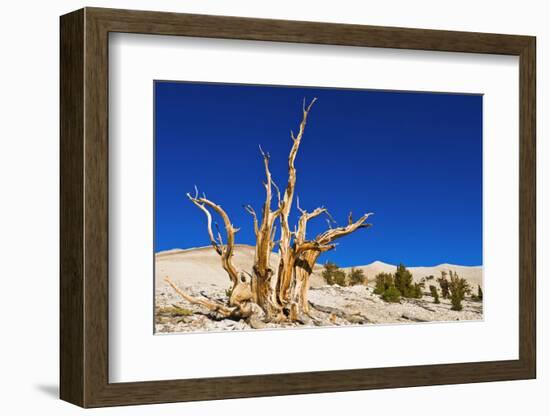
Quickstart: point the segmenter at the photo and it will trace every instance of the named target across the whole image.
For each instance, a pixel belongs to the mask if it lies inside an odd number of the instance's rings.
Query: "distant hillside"
[[[412,273],[414,280],[419,280],[424,277],[432,275],[436,278],[441,277],[441,271],[447,271],[451,270],[457,272],[459,276],[466,279],[473,287],[482,286],[482,280],[483,270],[482,266],[463,266],[444,263],[439,265],[426,267],[421,266],[417,267],[406,267]],[[381,272],[392,273],[396,271],[396,266],[378,261],[372,263],[364,266],[356,266],[355,269],[361,269],[370,280],[373,281],[376,275]],[[351,267],[347,268],[342,268],[347,271],[351,269]]]
[[[186,249],[176,249],[160,252],[155,255],[155,270],[156,280],[155,285],[157,288],[164,287],[163,277],[168,275],[175,283],[183,285],[192,285],[199,284],[212,285],[224,287],[230,287],[229,279],[226,273],[222,268],[219,256],[210,245],[206,247]],[[250,271],[253,265],[255,249],[253,246],[245,245],[236,245],[234,251],[234,263],[237,268]],[[317,264],[314,271],[318,271],[312,278],[312,285],[316,287],[321,286],[324,284],[321,274],[322,266]],[[277,269],[279,258],[278,254],[273,253],[271,257],[271,267],[275,270]]]
[[[229,278],[222,268],[218,254],[210,247],[183,249],[176,249],[160,252],[155,255],[156,288],[162,288],[166,285],[162,280],[164,276],[170,276],[173,281],[183,286],[199,284],[223,287],[229,287]],[[442,270],[448,271],[450,269],[457,272],[460,276],[466,278],[472,286],[482,285],[482,266],[466,266],[442,264],[437,266],[427,267],[409,267],[414,279],[418,280],[426,276],[433,275],[438,278]],[[237,268],[250,271],[253,264],[255,250],[253,246],[245,245],[235,245],[234,262]],[[363,270],[371,282],[379,272],[394,272],[397,266],[377,261],[370,264],[356,267]],[[317,264],[312,275],[311,282],[313,287],[323,286],[324,282],[321,274],[323,265]],[[273,253],[271,260],[272,269],[276,270],[279,258],[277,254]],[[343,268],[348,271],[351,268]]]

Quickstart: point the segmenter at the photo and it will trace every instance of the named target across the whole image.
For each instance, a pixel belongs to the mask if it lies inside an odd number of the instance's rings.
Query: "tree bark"
[[[251,205],[244,205],[245,210],[252,215],[256,241],[254,262],[251,273],[237,269],[232,262],[237,229],[232,224],[227,213],[222,207],[203,196],[195,188],[195,195],[187,194],[190,201],[203,211],[207,219],[207,232],[212,246],[221,258],[221,264],[233,285],[227,305],[204,298],[197,298],[189,295],[179,288],[166,276],[166,282],[186,301],[206,308],[232,319],[246,319],[253,328],[264,327],[264,322],[297,321],[305,321],[305,315],[309,314],[308,292],[310,284],[310,277],[321,253],[334,249],[333,241],[359,229],[369,227],[366,221],[371,214],[366,214],[354,222],[350,213],[347,226],[331,228],[332,218],[325,208],[321,207],[309,212],[300,208],[298,199],[297,208],[301,214],[294,232],[290,230],[289,217],[292,209],[296,186],[297,176],[295,161],[305,130],[309,113],[316,99],[313,99],[307,107],[304,100],[302,112],[302,120],[297,134],[291,133],[292,145],[288,159],[288,180],[283,196],[272,178],[269,165],[270,155],[260,148],[265,172],[265,196],[260,219]],[[329,229],[322,233],[312,240],[307,239],[307,222],[325,213],[329,219]],[[212,226],[213,220],[211,210],[223,219],[226,238],[225,244],[219,229],[215,236]],[[279,250],[279,262],[276,272],[271,267],[270,258],[276,243]],[[277,243],[275,238],[277,220],[280,225],[280,237]],[[277,196],[277,207],[272,209],[272,199],[274,189]],[[249,282],[245,275],[251,276]]]
[[[277,284],[277,277],[271,267],[270,263],[270,259],[274,244],[275,231],[274,233],[275,222],[281,211],[281,203],[279,195],[279,207],[275,210],[271,209],[272,201],[272,190],[274,184],[269,167],[269,162],[270,156],[260,148],[263,157],[266,179],[264,183],[266,194],[262,214],[262,220],[258,228],[256,235],[256,243],[255,258],[253,268],[252,290],[255,302],[261,306],[265,313],[268,320],[280,319],[282,308],[278,302],[276,296],[275,288]]]
[[[291,130],[291,137],[293,144],[289,154],[288,163],[288,181],[281,207],[280,217],[281,229],[281,235],[279,247],[279,255],[280,257],[278,271],[279,276],[277,289],[279,302],[284,306],[288,301],[288,290],[293,279],[294,263],[295,254],[291,243],[292,234],[290,230],[289,217],[293,202],[297,177],[295,165],[295,161],[305,130],[309,113],[317,98],[314,98],[306,108],[304,99],[302,111],[302,117],[297,136]]]

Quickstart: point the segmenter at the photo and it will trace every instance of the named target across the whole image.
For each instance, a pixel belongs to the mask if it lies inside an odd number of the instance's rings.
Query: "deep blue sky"
[[[204,214],[185,197],[186,192],[192,192],[195,184],[211,199],[225,208],[235,226],[242,229],[237,235],[237,243],[254,244],[251,216],[241,207],[246,203],[252,204],[260,213],[264,194],[264,172],[258,144],[271,154],[271,168],[274,180],[283,190],[286,183],[288,152],[291,146],[290,129],[296,131],[300,121],[303,98],[319,98],[311,112],[296,162],[298,177],[296,189],[302,207],[310,210],[324,204],[339,223],[344,224],[350,209],[356,218],[366,212],[374,212],[373,227],[342,238],[336,250],[323,255],[321,261],[332,260],[343,266],[366,264],[376,260],[392,263],[402,262],[409,266],[449,263],[468,265],[482,265],[482,96],[474,95],[264,86],[167,82],[155,82],[155,251],[209,245]],[[325,220],[320,218],[309,223],[309,236],[313,237],[327,227]]]

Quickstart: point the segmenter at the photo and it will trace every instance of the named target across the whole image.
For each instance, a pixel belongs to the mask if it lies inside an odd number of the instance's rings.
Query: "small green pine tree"
[[[436,286],[434,285],[430,285],[429,287],[431,295],[434,299],[434,303],[437,304],[441,303],[440,302],[439,298],[439,294]]]
[[[442,293],[442,297],[445,299],[449,298],[450,293],[449,290],[449,282],[446,277],[447,277],[447,272],[443,271],[441,271],[441,276],[438,280]]]
[[[333,280],[334,284],[336,284],[340,286],[347,286],[347,283],[346,274],[344,271],[340,270],[336,270],[333,274]]]
[[[422,298],[422,290],[424,287],[424,282],[414,283],[412,273],[401,263],[397,268],[396,272],[394,275],[394,280],[396,288],[397,288],[402,296],[408,298]]]
[[[394,303],[400,302],[400,299],[401,295],[399,290],[393,284],[386,289],[382,295],[382,299],[387,302]]]
[[[394,277],[395,287],[398,289],[402,296],[407,297],[414,297],[413,279],[412,275],[406,268],[403,264],[399,264],[395,273]]]
[[[450,271],[450,277],[449,288],[451,299],[451,303],[452,305],[451,310],[459,311],[462,310],[462,302],[465,298],[465,295],[470,293],[470,288],[468,283],[464,278],[460,278],[456,272]]]
[[[483,293],[481,288],[478,284],[477,294],[472,293],[470,296],[470,300],[473,301],[478,302],[482,302],[483,298]]]
[[[422,282],[418,283],[414,283],[410,289],[409,288],[409,292],[410,296],[409,297],[418,299],[422,298],[423,294],[423,289],[426,285]]]
[[[331,285],[335,284],[334,279],[334,273],[339,270],[339,268],[335,263],[331,262],[326,262],[323,267],[324,269],[322,273],[322,275],[324,279],[327,284]]]
[[[368,284],[367,279],[364,273],[361,269],[352,268],[349,273],[348,276],[348,280],[350,285]]]
[[[380,295],[382,295],[385,291],[387,289],[391,286],[394,285],[394,282],[392,274],[388,273],[379,273],[375,278],[375,286],[374,293]]]
[[[375,277],[376,283],[374,291],[375,294],[379,294],[384,301],[394,303],[400,302],[401,293],[395,284],[395,275],[388,273],[380,273]]]

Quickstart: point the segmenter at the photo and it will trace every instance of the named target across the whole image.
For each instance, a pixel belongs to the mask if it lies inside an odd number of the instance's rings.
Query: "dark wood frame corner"
[[[228,17],[92,8],[84,8],[61,17],[61,80],[60,103],[61,152],[60,333],[60,395],[63,400],[85,407],[89,407],[344,391],[536,378],[536,261],[535,94],[535,38],[526,36],[443,31]],[[511,55],[520,56],[520,184],[518,192],[520,196],[519,341],[519,360],[283,374],[125,383],[109,383],[108,376],[108,36],[109,32],[117,32],[358,46]]]

